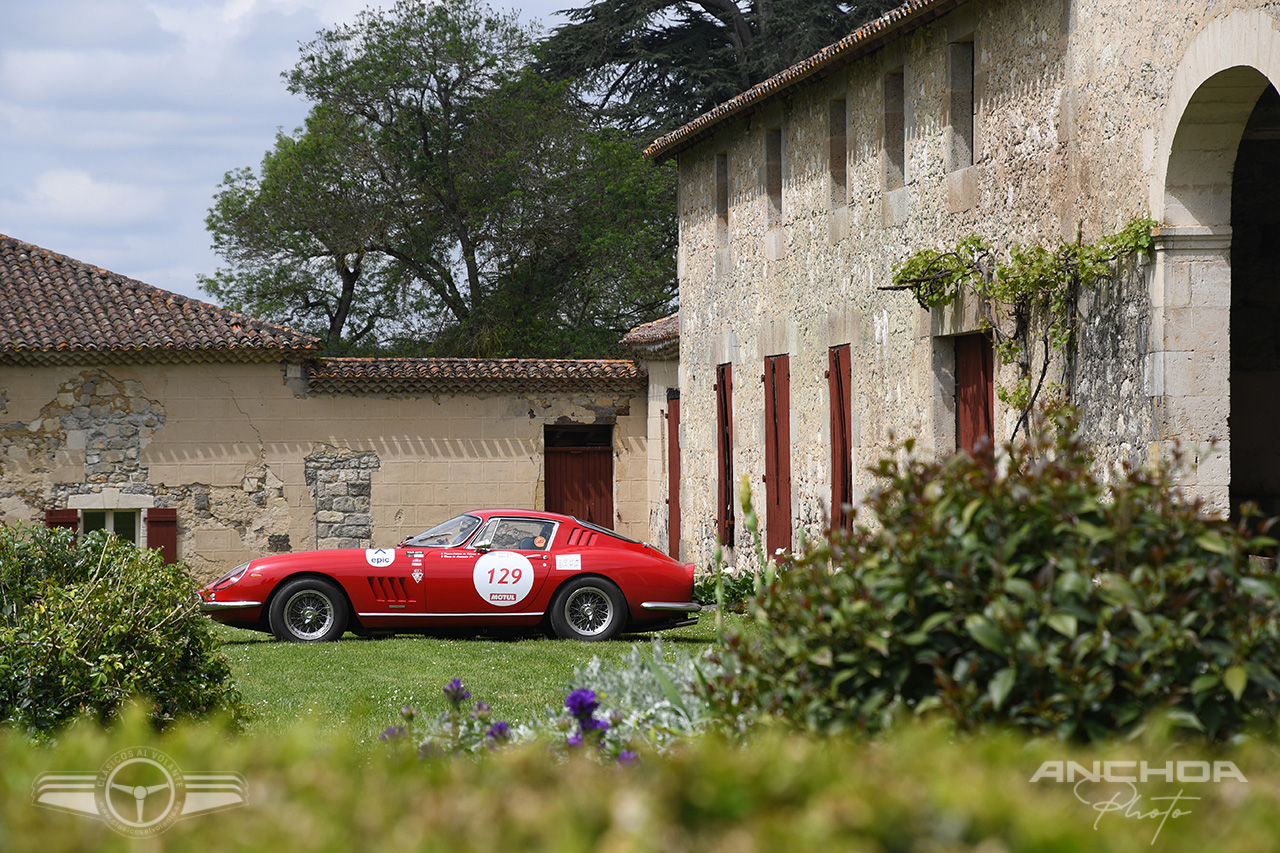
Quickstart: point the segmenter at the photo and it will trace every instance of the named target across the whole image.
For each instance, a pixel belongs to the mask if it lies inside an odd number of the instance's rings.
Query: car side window
[[[500,519],[487,525],[477,538],[477,543],[494,550],[541,551],[549,547],[554,533],[555,523],[531,519]]]

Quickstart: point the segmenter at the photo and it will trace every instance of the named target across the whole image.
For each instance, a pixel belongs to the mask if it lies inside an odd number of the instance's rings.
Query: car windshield
[[[408,538],[402,544],[406,546],[435,547],[455,547],[461,545],[480,524],[481,519],[473,515],[465,514],[451,519],[415,536]]]

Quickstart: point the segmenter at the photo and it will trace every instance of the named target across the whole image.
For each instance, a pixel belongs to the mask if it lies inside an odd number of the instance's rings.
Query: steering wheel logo
[[[99,814],[116,831],[129,836],[140,837],[155,835],[166,830],[182,815],[186,794],[186,787],[182,772],[173,760],[159,751],[147,748],[134,748],[118,752],[105,762],[96,777],[95,796]]]

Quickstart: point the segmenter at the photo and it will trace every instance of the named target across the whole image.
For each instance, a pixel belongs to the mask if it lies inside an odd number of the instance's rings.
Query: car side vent
[[[400,577],[378,577],[370,576],[368,580],[374,599],[380,602],[397,603],[406,603],[411,600],[406,588],[405,579]]]
[[[571,547],[578,547],[589,546],[593,544],[597,536],[596,532],[580,527],[575,527],[570,533],[566,544]]]

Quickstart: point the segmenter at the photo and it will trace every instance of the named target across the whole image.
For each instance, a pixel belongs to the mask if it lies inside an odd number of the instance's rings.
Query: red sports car
[[[216,622],[274,633],[280,640],[305,642],[335,640],[347,630],[362,634],[420,631],[451,627],[548,626],[558,637],[585,640],[607,640],[626,630],[655,630],[691,623],[699,605],[692,601],[694,564],[681,564],[648,545],[569,516],[522,510],[480,510],[460,515],[390,548],[320,550],[260,557],[237,567],[202,590],[203,608]]]

